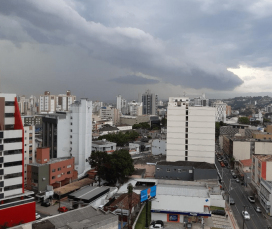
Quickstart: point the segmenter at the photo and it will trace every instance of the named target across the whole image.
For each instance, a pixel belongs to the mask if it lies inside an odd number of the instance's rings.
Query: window
[[[61,167],[59,167],[58,170],[59,172],[61,169]]]
[[[56,170],[57,169],[53,169],[52,172],[55,172]]]
[[[61,177],[61,174],[60,174],[56,176],[59,177],[57,178]]]
[[[67,165],[67,168],[71,168],[71,165]]]
[[[71,171],[68,171],[67,174],[71,174]]]
[[[52,179],[55,179],[55,176],[52,176]]]

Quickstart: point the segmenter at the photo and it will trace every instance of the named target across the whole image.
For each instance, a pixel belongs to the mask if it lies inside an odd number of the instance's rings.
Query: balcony
[[[16,189],[7,191],[5,191],[4,195],[5,193],[5,198],[9,196],[16,195],[17,194],[21,194],[22,192],[22,188],[18,188],[20,189]]]
[[[7,175],[15,173],[18,173],[23,171],[22,166],[23,165],[15,165],[17,166],[13,166],[4,168],[4,174]]]
[[[15,109],[14,106],[5,106],[5,113],[15,113]]]
[[[14,154],[12,155],[6,155],[4,159],[4,163],[12,162],[17,161],[21,161],[22,159],[22,154]]]
[[[17,177],[13,178],[5,179],[4,183],[6,188],[7,185],[8,186],[17,185],[18,184],[22,184],[22,177]]]
[[[22,149],[22,142],[15,142],[13,143],[8,143],[4,144],[4,149],[2,149],[6,151],[7,150],[15,150]]]

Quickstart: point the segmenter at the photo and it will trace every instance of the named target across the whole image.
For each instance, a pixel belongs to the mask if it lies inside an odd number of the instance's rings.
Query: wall
[[[218,176],[216,168],[214,169],[194,169],[194,180],[199,180],[216,179],[217,181],[218,177]]]
[[[9,227],[15,226],[21,223],[21,224],[30,222],[36,220],[35,215],[36,210],[36,206],[35,202],[31,202],[33,203],[29,203],[17,206],[4,209],[0,210],[0,226],[4,225],[6,222]]]
[[[250,159],[251,155],[250,157],[250,142],[248,141],[233,141],[233,157],[234,157],[236,161],[248,159]]]
[[[272,155],[272,142],[255,142],[255,154],[263,154]]]
[[[166,155],[166,142],[165,140],[155,139],[152,142],[152,149],[151,153],[154,155],[160,155],[158,154]]]
[[[193,167],[185,166],[181,166],[163,165],[156,165],[155,178],[158,179],[176,179],[189,181],[193,181],[194,179]],[[167,169],[170,169],[170,172],[167,172]]]
[[[271,181],[272,179],[272,161],[267,161],[266,164],[266,180]]]

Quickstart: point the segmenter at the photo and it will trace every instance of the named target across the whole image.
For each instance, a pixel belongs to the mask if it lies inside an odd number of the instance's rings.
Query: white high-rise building
[[[142,114],[142,103],[136,102],[135,100],[128,103],[128,111],[129,115],[134,116],[141,116]]]
[[[127,112],[127,100],[123,99],[121,95],[118,95],[117,98],[116,108],[121,112],[123,113],[121,114],[126,114]]]
[[[185,97],[170,97],[168,102],[167,125],[167,161],[192,161],[201,162],[214,163],[215,153],[215,108],[211,107],[193,106],[189,106],[189,98]]]
[[[221,121],[226,122],[226,110],[227,104],[221,101],[217,101],[213,103],[213,108],[214,106],[216,110],[215,111],[215,120],[216,122],[220,122]]]
[[[65,94],[54,95],[50,95],[50,93],[49,91],[45,91],[44,95],[41,95],[39,101],[39,113],[44,114],[49,114],[54,113],[57,111],[68,111],[72,103],[76,100],[76,96],[70,94],[72,93],[68,90]]]
[[[90,166],[87,159],[90,157],[92,150],[92,102],[86,99],[81,99],[70,106],[70,111],[65,114],[56,114],[50,115],[43,117],[43,147],[50,147],[50,158],[68,157],[73,156],[75,159],[75,168],[78,172],[80,178],[86,171],[90,169]]]

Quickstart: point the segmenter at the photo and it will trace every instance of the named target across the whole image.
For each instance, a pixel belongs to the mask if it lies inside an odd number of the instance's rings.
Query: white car
[[[37,220],[41,218],[40,214],[36,213],[36,220]]]
[[[248,200],[252,203],[255,203],[255,198],[252,196],[248,196]]]
[[[248,212],[246,211],[242,211],[242,214],[245,220],[250,220],[250,216]]]

